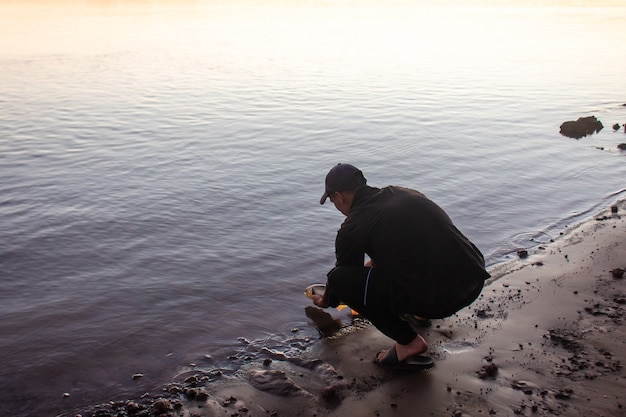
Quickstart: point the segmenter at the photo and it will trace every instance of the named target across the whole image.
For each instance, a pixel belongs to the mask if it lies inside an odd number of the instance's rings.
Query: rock
[[[331,386],[324,387],[321,391],[321,395],[323,399],[329,400],[334,399],[337,397],[338,393],[336,387],[331,385]]]
[[[185,395],[187,399],[192,400],[196,398],[196,396],[197,392],[195,388],[186,388],[184,391],[184,395]]]
[[[611,273],[614,278],[623,278],[624,274],[624,269],[620,268],[616,268],[612,270],[611,269]]]
[[[193,375],[185,379],[185,383],[189,385],[191,387],[196,387],[198,383],[198,379],[197,376]]]
[[[153,413],[157,415],[159,414],[163,414],[171,410],[171,406],[169,401],[167,399],[163,398],[159,398],[153,405],[152,407]]]
[[[136,414],[139,410],[140,412],[141,407],[139,404],[133,401],[131,401],[127,403],[126,408],[127,413],[131,415]]]
[[[524,259],[528,257],[528,254],[527,250],[521,249],[519,250],[517,250],[517,254],[520,259]]]
[[[478,373],[478,377],[482,379],[491,378],[493,378],[497,375],[498,371],[498,366],[492,363],[491,364],[484,366]]]
[[[621,143],[617,145],[617,148],[621,150],[626,150],[626,143]],[[626,127],[625,130],[626,132]]]
[[[222,402],[222,406],[225,407],[229,407],[237,402],[237,398],[236,398],[233,396],[230,397]]]
[[[203,389],[198,389],[196,393],[195,399],[198,401],[204,401],[208,399],[209,397],[209,396],[208,392]]]
[[[249,382],[257,389],[277,395],[285,396],[298,395],[302,394],[304,391],[282,371],[278,370],[252,370],[247,375]]]
[[[523,392],[528,395],[531,395],[534,391],[535,390],[539,390],[539,387],[536,385],[526,381],[514,381],[511,385],[512,388]]]
[[[319,308],[308,306],[305,309],[305,313],[307,317],[313,320],[319,332],[325,337],[331,336],[341,329],[342,325],[341,321],[337,319],[333,319],[333,317],[328,313]]]
[[[619,123],[615,123],[613,126],[613,128],[615,131],[619,130],[621,126],[620,125]]]
[[[482,319],[490,318],[493,317],[493,314],[487,313],[489,312],[485,309],[480,309],[476,310],[476,317]]]
[[[560,133],[565,136],[572,138],[579,139],[585,136],[598,132],[604,128],[603,124],[594,116],[589,116],[587,117],[582,117],[574,121],[567,121],[561,124],[560,129]]]
[[[564,388],[566,389],[561,389],[554,393],[555,398],[560,399],[570,399],[573,393],[573,390],[570,388]]]

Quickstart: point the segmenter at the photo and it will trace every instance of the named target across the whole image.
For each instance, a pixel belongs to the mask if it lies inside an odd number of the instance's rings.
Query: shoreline
[[[558,239],[530,250],[527,257],[495,265],[490,271],[492,275],[478,300],[455,316],[433,322],[433,326],[420,332],[430,344],[428,353],[437,363],[430,371],[415,373],[390,372],[375,365],[372,360],[377,351],[387,348],[394,343],[365,322],[357,320],[334,336],[292,347],[288,353],[280,352],[242,339],[248,353],[241,365],[231,372],[220,370],[189,370],[157,392],[132,400],[111,402],[59,416],[121,416],[125,415],[218,416],[255,416],[416,415],[449,415],[453,416],[484,415],[626,415],[622,393],[626,386],[626,374],[622,364],[626,362],[626,332],[622,327],[625,310],[626,281],[611,272],[626,268],[626,200],[615,202],[616,214],[609,208],[582,222],[568,228]]]

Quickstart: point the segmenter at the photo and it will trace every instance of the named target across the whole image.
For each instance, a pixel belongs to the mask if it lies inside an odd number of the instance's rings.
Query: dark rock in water
[[[617,145],[617,148],[621,150],[626,150],[626,143],[621,143]]]
[[[300,395],[304,393],[302,389],[282,371],[278,370],[253,370],[248,373],[247,377],[252,386],[262,391],[269,392],[276,395],[280,395],[284,396],[289,395]]]
[[[561,124],[560,129],[560,133],[565,136],[572,138],[579,139],[585,136],[598,132],[604,128],[603,124],[594,116],[589,116],[587,117],[582,117],[575,121],[567,121]]]
[[[313,320],[318,329],[322,335],[322,336],[327,337],[331,336],[339,330],[341,329],[342,325],[341,321],[335,319],[329,314],[323,311],[322,309],[310,306],[305,307],[305,312],[306,316]]]
[[[619,123],[617,123],[613,125],[613,129],[616,131],[620,129],[620,127],[621,127]]]
[[[528,257],[528,253],[527,250],[521,249],[517,251],[517,254],[520,259],[524,259]]]

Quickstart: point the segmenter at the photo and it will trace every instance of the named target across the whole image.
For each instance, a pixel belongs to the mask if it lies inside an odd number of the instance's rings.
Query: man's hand
[[[329,307],[329,304],[325,303],[322,295],[313,295],[312,298],[313,303],[317,306],[322,308],[326,308]]]

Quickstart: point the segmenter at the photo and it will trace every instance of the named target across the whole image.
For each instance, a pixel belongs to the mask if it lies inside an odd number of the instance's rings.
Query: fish
[[[311,299],[313,298],[313,295],[317,295],[322,296],[325,294],[326,286],[325,284],[313,284],[305,288],[305,293],[304,291],[305,296]]]

